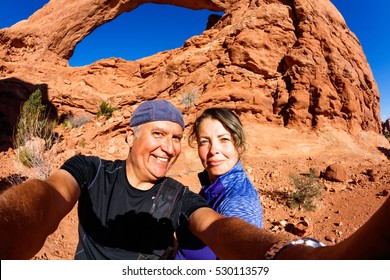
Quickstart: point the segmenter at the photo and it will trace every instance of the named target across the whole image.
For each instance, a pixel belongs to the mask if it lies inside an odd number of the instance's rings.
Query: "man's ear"
[[[131,127],[127,127],[126,130],[126,139],[125,139],[128,145],[131,147],[133,144],[135,136],[133,129]]]

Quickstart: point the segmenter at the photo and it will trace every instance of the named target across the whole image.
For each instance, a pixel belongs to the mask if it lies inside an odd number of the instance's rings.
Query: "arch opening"
[[[98,60],[112,57],[121,58],[127,60],[137,60],[144,57],[150,56],[162,51],[175,49],[181,47],[187,39],[193,36],[199,35],[207,28],[208,17],[212,14],[216,14],[222,16],[223,13],[219,13],[207,10],[195,10],[169,5],[147,3],[130,12],[122,14],[113,20],[99,27],[90,34],[81,42],[76,46],[74,53],[69,60],[69,65],[73,67],[88,65]]]

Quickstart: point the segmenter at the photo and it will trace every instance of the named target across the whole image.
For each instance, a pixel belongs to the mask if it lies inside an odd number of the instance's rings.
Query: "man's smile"
[[[165,158],[152,155],[152,157],[160,161],[164,162],[168,162],[169,160],[169,158]]]

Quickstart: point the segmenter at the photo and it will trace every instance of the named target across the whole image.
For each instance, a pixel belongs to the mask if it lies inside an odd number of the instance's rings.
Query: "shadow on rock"
[[[4,178],[0,178],[0,192],[4,191],[9,188],[13,186],[21,183],[27,180],[29,178],[19,175],[21,174],[13,174]]]
[[[384,154],[387,158],[388,159],[390,159],[390,149],[389,149],[382,147],[377,147],[378,150]]]
[[[48,84],[32,84],[16,78],[8,78],[0,80],[0,96],[2,101],[0,104],[0,151],[4,151],[13,146],[12,139],[17,122],[20,115],[20,110],[23,104],[35,90],[39,89],[42,93],[42,103],[46,105],[51,118],[57,118],[57,109],[48,99]]]

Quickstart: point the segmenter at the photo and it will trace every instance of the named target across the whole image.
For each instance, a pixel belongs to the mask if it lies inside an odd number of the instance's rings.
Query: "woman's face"
[[[233,138],[229,131],[217,120],[209,118],[207,118],[200,124],[197,136],[198,148],[198,154],[203,166],[208,173],[210,180],[213,182],[220,176],[226,173],[235,166],[239,159],[239,153],[235,147]]]

